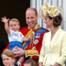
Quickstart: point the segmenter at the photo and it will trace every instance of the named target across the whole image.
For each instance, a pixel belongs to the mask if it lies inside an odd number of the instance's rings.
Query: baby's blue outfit
[[[24,36],[21,32],[17,31],[15,31],[11,30],[9,36],[8,34],[9,44],[8,48],[11,50],[16,47],[23,48],[22,45],[22,41],[23,43]]]

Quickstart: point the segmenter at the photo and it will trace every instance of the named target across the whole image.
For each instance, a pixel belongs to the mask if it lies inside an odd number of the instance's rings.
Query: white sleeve
[[[66,34],[65,32],[63,39],[61,49],[61,54],[60,52],[61,55],[57,58],[56,62],[62,65],[63,65],[64,61],[66,61]]]

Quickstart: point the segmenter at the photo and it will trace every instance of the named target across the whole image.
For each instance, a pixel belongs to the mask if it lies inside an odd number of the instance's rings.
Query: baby
[[[15,50],[13,49],[17,48],[15,49],[19,48],[23,48],[22,45],[22,41],[23,43],[24,36],[20,31],[20,24],[18,19],[14,18],[10,19],[10,20],[5,17],[2,18],[2,22],[4,22],[5,26],[4,24],[5,28],[5,29],[8,35],[9,42],[9,46],[7,47],[11,50]]]

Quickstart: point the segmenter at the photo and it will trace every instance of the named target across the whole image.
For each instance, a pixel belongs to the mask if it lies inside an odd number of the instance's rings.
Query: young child
[[[1,57],[2,57],[3,65],[6,66],[15,66],[15,62],[16,60],[14,56],[13,52],[7,49],[5,49],[2,54]]]

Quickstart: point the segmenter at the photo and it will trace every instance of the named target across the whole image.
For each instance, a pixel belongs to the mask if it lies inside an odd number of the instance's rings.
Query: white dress
[[[53,37],[51,41],[51,32],[48,32],[44,35],[43,40],[42,44],[43,42],[42,46],[39,59],[39,63],[41,63],[42,62],[44,66],[50,66],[56,64],[54,63],[58,63],[62,65],[63,66],[64,66],[64,62],[66,59],[66,32],[59,28]]]

